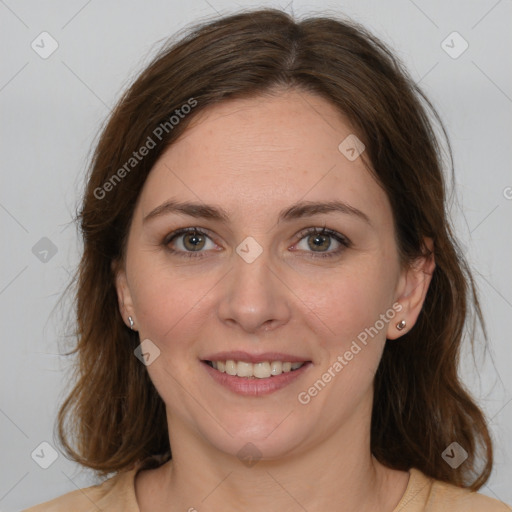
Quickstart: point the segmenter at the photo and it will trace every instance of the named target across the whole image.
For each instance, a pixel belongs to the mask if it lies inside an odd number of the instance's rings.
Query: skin
[[[354,130],[326,99],[292,89],[255,98],[226,101],[199,113],[183,136],[163,154],[150,173],[135,208],[123,264],[118,267],[116,283],[121,313],[127,322],[130,314],[142,340],[150,339],[162,352],[147,370],[166,406],[173,460],[157,469],[137,473],[136,495],[141,510],[256,511],[392,511],[407,488],[409,473],[385,468],[370,453],[370,428],[374,377],[386,340],[396,339],[413,326],[422,307],[435,264],[433,259],[419,259],[413,266],[401,268],[396,247],[392,212],[387,196],[365,167],[362,156],[350,162],[337,147]],[[238,395],[217,384],[200,363],[201,356],[225,350],[243,350],[254,353],[277,351],[300,356],[314,363],[302,376],[283,389],[259,398]],[[350,347],[352,341],[398,302],[402,309],[306,406],[298,402],[298,394],[309,389]],[[300,200],[323,201],[340,199],[367,214],[370,224],[354,215],[335,212],[277,223],[278,212]],[[145,215],[171,198],[215,205],[229,211],[229,223],[171,213],[143,223]],[[191,235],[179,236],[167,246],[182,252],[174,255],[165,249],[165,236],[182,227],[197,227],[209,232],[200,248],[203,258],[187,258],[179,255],[192,251]],[[329,236],[317,253],[311,246],[316,235],[297,236],[304,229],[325,226],[349,238],[353,245],[345,248]],[[259,243],[263,252],[250,265],[236,253],[237,246],[249,235]],[[236,454],[248,442],[255,444],[262,458],[248,468]],[[319,252],[335,252],[340,246],[343,251],[331,258],[314,258]],[[395,327],[401,319],[408,323],[402,332]]]

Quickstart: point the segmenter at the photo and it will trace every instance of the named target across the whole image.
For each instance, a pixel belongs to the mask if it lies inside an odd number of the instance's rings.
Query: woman
[[[328,18],[310,18],[297,23],[278,10],[261,10],[230,16],[200,26],[158,56],[121,99],[98,143],[80,215],[85,247],[78,274],[78,381],[59,413],[59,435],[70,458],[110,479],[97,486],[73,492],[28,510],[189,511],[239,510],[434,511],[506,511],[509,506],[475,492],[488,480],[492,467],[492,444],[484,417],[457,375],[458,354],[471,298],[482,320],[471,274],[454,240],[446,210],[441,151],[427,112],[433,108],[383,43],[357,25]]]

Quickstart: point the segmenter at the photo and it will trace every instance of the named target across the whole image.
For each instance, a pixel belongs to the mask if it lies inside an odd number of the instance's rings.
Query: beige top
[[[502,502],[468,490],[430,478],[413,467],[410,471],[410,478],[404,494],[393,512],[511,512],[512,508]],[[70,492],[45,503],[27,509],[21,512],[96,512],[100,510],[106,512],[140,512],[136,499],[134,482],[137,472],[143,468],[143,464],[138,463],[134,469],[122,472],[108,479],[101,484]]]

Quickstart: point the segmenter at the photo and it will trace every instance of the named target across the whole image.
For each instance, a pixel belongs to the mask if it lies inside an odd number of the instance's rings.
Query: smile
[[[228,360],[224,361],[206,361],[209,365],[220,372],[233,376],[262,379],[280,375],[284,373],[297,370],[305,364],[305,362],[293,362],[271,361],[266,361],[255,363],[241,361]]]
[[[262,361],[255,363],[234,360],[218,361],[201,360],[202,365],[213,380],[223,387],[236,394],[248,396],[261,396],[270,394],[284,388],[299,378],[313,366],[311,361],[294,362],[280,361]]]

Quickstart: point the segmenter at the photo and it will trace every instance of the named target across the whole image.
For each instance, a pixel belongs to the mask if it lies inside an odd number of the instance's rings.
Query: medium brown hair
[[[95,151],[78,220],[84,241],[83,253],[76,276],[77,346],[68,354],[77,354],[75,385],[61,407],[58,418],[58,438],[70,458],[102,475],[127,469],[152,454],[171,457],[164,404],[134,351],[140,342],[138,334],[127,328],[119,311],[113,263],[123,261],[127,235],[137,199],[151,169],[163,151],[182,134],[193,117],[206,108],[229,99],[254,97],[290,87],[324,97],[347,118],[366,147],[365,155],[391,203],[400,258],[404,265],[425,254],[424,237],[433,239],[436,265],[421,313],[412,329],[398,340],[387,342],[374,382],[374,403],[371,421],[371,451],[387,467],[404,470],[414,467],[434,478],[477,491],[488,479],[492,468],[492,444],[484,416],[463,385],[458,374],[459,353],[465,326],[473,314],[468,336],[473,343],[477,319],[486,334],[474,282],[465,259],[456,242],[447,213],[443,152],[434,129],[439,126],[447,144],[448,166],[453,175],[451,152],[442,123],[433,107],[387,46],[355,23],[324,16],[310,17],[299,22],[280,10],[266,9],[235,14],[197,25],[178,41],[170,41],[123,95],[104,128]],[[468,459],[454,470],[442,458],[442,452],[455,440],[468,452]],[[194,102],[194,108],[171,127],[169,121],[176,110]],[[146,144],[150,137],[156,145],[134,165],[133,153]]]

